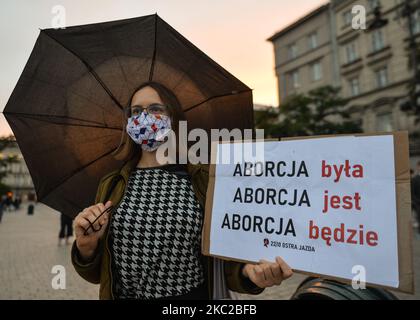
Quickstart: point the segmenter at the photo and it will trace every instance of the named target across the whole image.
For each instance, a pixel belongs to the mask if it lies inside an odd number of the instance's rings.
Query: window
[[[308,45],[309,49],[315,49],[318,45],[317,33],[313,33],[308,36]]]
[[[384,48],[384,45],[383,34],[381,30],[375,30],[372,34],[372,46],[373,52],[379,51],[380,50]]]
[[[388,76],[387,67],[383,67],[383,68],[377,70],[375,73],[376,82],[377,88],[381,88],[386,86],[388,83]]]
[[[288,50],[288,57],[289,59],[293,59],[297,57],[298,53],[297,46],[294,42],[294,44],[289,45]]]
[[[360,86],[359,79],[360,78],[356,77],[349,80],[350,95],[352,96],[356,96],[360,94]]]
[[[317,81],[321,79],[322,79],[322,67],[321,62],[316,62],[311,65],[312,75],[312,79],[313,81]]]
[[[353,16],[352,15],[351,10],[348,10],[343,13],[343,22],[344,26],[348,26],[351,25]]]
[[[393,131],[392,118],[392,114],[390,111],[389,113],[379,114],[377,115],[376,120],[376,131],[379,132],[388,132]]]
[[[413,23],[412,25],[413,33],[416,34],[420,33],[420,11],[418,8],[413,14]]]
[[[380,6],[380,1],[378,0],[368,0],[368,3],[369,11],[374,11],[375,8],[379,6]]]
[[[298,70],[296,70],[290,73],[290,82],[292,86],[292,88],[296,89],[297,88],[300,86],[299,81],[299,74]]]
[[[347,63],[350,63],[358,59],[358,56],[356,47],[356,43],[354,42],[347,44],[345,51],[346,50]]]

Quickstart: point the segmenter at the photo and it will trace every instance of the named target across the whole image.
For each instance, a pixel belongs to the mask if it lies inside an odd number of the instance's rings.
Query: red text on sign
[[[324,195],[324,204],[323,213],[328,213],[328,209],[329,205],[332,209],[337,209],[342,208],[348,210],[354,209],[359,210],[361,210],[360,201],[361,198],[359,193],[357,192],[352,196],[348,195],[341,197],[339,195],[335,195],[329,196],[328,191],[329,190],[325,190]]]
[[[351,165],[349,160],[345,160],[345,165],[334,165],[336,164],[331,165],[327,164],[325,160],[322,160],[322,172],[321,177],[326,178],[333,177],[335,182],[337,183],[343,175],[349,178],[363,178],[363,166],[359,164]]]
[[[316,239],[320,238],[325,241],[329,247],[333,241],[337,243],[343,243],[360,245],[364,245],[365,243],[369,246],[376,246],[378,243],[378,234],[373,231],[364,232],[364,225],[359,225],[359,229],[346,228],[344,223],[340,223],[340,227],[335,228],[331,228],[327,226],[321,228],[314,224],[314,220],[310,220],[309,227],[309,239]]]

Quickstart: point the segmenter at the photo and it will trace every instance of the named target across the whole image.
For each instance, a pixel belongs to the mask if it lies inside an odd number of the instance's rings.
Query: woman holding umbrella
[[[184,115],[192,128],[244,129],[253,127],[253,107],[252,90],[205,54],[156,14],[139,17],[54,29],[42,29],[20,78],[3,112],[12,129],[24,157],[33,181],[38,201],[73,218],[77,216],[75,223],[76,240],[72,248],[72,261],[78,273],[89,282],[100,283],[100,298],[215,298],[226,297],[227,288],[237,292],[258,294],[266,287],[277,284],[292,274],[290,268],[279,258],[273,263],[262,261],[257,265],[228,262],[202,255],[200,249],[202,218],[208,180],[208,168],[204,165],[161,165],[156,158],[156,149],[171,129],[177,133],[177,123]],[[121,124],[125,103],[129,106],[125,123]],[[108,213],[100,216],[105,209]]]
[[[293,274],[290,268],[279,256],[275,263],[263,261],[256,265],[224,261],[220,280],[214,278],[213,268],[216,259],[201,255],[200,247],[204,205],[208,178],[207,165],[160,164],[156,158],[157,149],[165,140],[171,129],[177,134],[179,120],[185,119],[176,95],[160,83],[146,82],[135,91],[127,108],[127,128],[120,147],[115,154],[116,158],[128,160],[121,170],[112,172],[101,179],[96,196],[96,203],[80,212],[75,219],[76,238],[72,250],[72,261],[77,272],[85,279],[93,283],[100,283],[100,299],[208,299],[221,297],[214,286],[215,280],[219,281],[229,289],[240,293],[259,294],[268,286],[278,285]]]

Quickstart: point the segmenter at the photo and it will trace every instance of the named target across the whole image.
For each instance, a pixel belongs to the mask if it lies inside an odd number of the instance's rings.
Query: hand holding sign
[[[406,132],[392,134],[327,137],[317,137],[279,141],[228,143],[215,144],[212,150],[212,159],[216,159],[216,165],[212,164],[209,171],[209,183],[202,248],[204,254],[235,261],[248,263],[242,273],[261,288],[280,283],[289,276],[290,267],[281,263],[277,257],[281,256],[292,266],[294,271],[350,282],[354,278],[353,267],[361,264],[366,270],[366,283],[409,292],[413,291],[413,278],[411,244],[408,144],[408,137]],[[226,155],[239,154],[245,149],[261,151],[255,156],[225,161]]]
[[[274,285],[280,285],[282,281],[287,279],[291,277],[293,273],[292,269],[280,257],[276,257],[276,261],[275,263],[264,260],[260,260],[260,264],[246,264],[242,271],[243,276],[248,278],[255,284],[259,287],[262,288],[270,287]]]

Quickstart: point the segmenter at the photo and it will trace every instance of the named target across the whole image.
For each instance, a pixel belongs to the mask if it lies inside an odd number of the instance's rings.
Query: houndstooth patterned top
[[[135,168],[130,175],[125,195],[113,214],[110,227],[111,245],[116,278],[115,283],[115,297],[122,299],[152,299],[186,294],[204,282],[203,267],[200,262],[200,246],[203,211],[195,196],[190,179],[184,170],[179,173],[179,165],[166,165],[161,167],[147,168]]]

